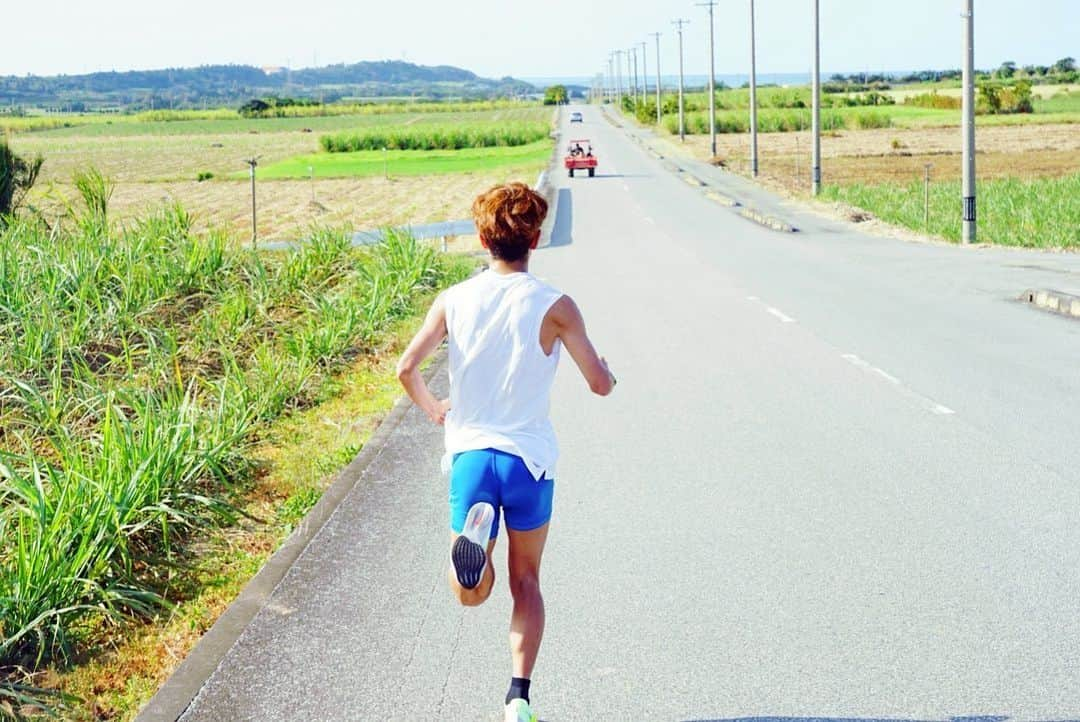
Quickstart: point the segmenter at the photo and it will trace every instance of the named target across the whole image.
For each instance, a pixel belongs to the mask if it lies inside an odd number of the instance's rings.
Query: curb
[[[715,191],[710,190],[705,193],[705,197],[711,200],[727,207],[732,208],[740,206],[739,202],[733,198]]]
[[[750,207],[745,207],[739,211],[739,215],[746,219],[776,231],[782,232],[791,233],[796,231],[795,227],[780,219],[762,213]]]
[[[363,478],[368,467],[382,451],[412,404],[407,396],[401,396],[355,458],[340,472],[319,500],[212,626],[203,636],[136,717],[136,722],[175,722],[187,709],[228,652],[269,598],[298,558],[352,490]],[[425,375],[429,380],[444,367],[446,350],[441,350],[434,357]]]
[[[538,247],[543,248],[549,245],[551,232],[557,212],[557,190],[552,180],[560,155],[561,128],[562,106],[556,109],[556,124],[559,129],[551,132],[552,137],[556,140],[546,168],[540,172],[536,183],[535,190],[544,197],[548,204],[548,213],[541,227],[541,239]]]
[[[1046,289],[1032,289],[1024,292],[1018,299],[1036,307],[1047,311],[1068,317],[1080,319],[1080,297],[1072,294]]]
[[[681,176],[684,181],[689,185],[697,187],[703,187],[707,184],[703,180],[691,174],[684,171]]]

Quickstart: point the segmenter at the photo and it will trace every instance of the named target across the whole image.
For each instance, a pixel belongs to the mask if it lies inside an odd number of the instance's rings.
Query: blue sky
[[[188,0],[183,3],[162,3],[145,0],[98,0],[91,2],[41,0],[9,3],[2,13],[5,43],[0,53],[0,74],[50,74],[223,63],[306,66],[380,59],[403,59],[423,64],[451,64],[488,76],[586,76],[606,68],[607,51],[649,40],[649,64],[655,51],[648,33],[662,31],[660,56],[665,75],[676,68],[675,36],[670,21],[678,16],[692,20],[684,37],[687,73],[707,72],[707,12],[693,3],[634,0],[548,0],[528,2],[509,0],[415,0],[400,3],[328,0]],[[824,71],[869,71],[959,67],[961,60],[961,0],[821,0]],[[1048,64],[1063,56],[1080,57],[1080,0],[976,0],[976,65],[989,68],[1003,61]],[[759,72],[804,72],[810,64],[810,0],[757,0]],[[717,73],[747,72],[749,0],[721,0],[716,9]]]

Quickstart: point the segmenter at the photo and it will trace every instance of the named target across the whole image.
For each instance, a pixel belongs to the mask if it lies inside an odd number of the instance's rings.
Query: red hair
[[[514,262],[525,258],[537,237],[548,210],[548,204],[542,196],[519,181],[494,187],[476,197],[472,206],[472,211],[479,234],[493,257],[508,262]]]

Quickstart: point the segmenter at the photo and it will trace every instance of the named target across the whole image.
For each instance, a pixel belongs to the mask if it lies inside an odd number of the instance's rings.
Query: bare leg
[[[509,541],[509,577],[513,606],[509,637],[513,668],[513,676],[530,679],[543,635],[545,619],[544,606],[539,583],[539,569],[549,525],[545,524],[537,529],[521,532],[507,529]]]
[[[494,583],[494,568],[492,562],[492,554],[496,539],[491,539],[487,546],[487,561],[483,577],[478,585],[471,589],[466,589],[459,584],[452,564],[448,571],[449,586],[462,606],[477,606],[483,603],[490,596]],[[452,533],[451,547],[459,535]]]

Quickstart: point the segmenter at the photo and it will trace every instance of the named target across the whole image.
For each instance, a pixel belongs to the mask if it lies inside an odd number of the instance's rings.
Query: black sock
[[[524,678],[512,677],[508,693],[506,697],[505,704],[509,704],[514,699],[524,699],[528,704],[529,700],[529,694],[530,680]]]

